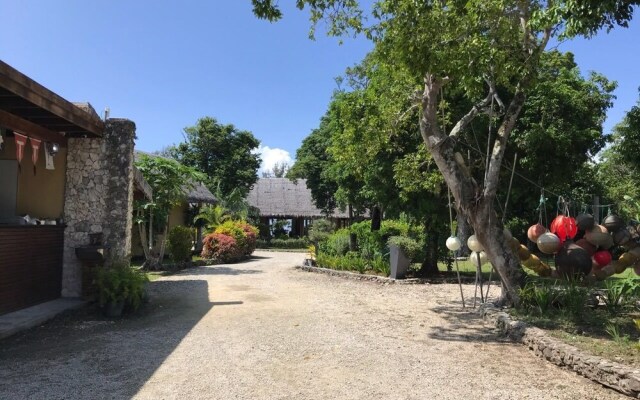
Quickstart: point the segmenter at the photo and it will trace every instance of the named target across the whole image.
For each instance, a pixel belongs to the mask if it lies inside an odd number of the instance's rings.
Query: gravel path
[[[41,327],[0,342],[0,399],[86,399],[111,398],[164,399],[580,399],[620,399],[625,397],[539,359],[522,346],[500,341],[474,314],[461,310],[457,285],[384,285],[348,280],[295,270],[291,267],[302,262],[303,254],[256,252],[258,258],[241,264],[190,269],[151,284],[152,303],[141,313],[116,322],[96,317],[88,311],[67,315]],[[465,286],[466,294],[471,297],[473,286]]]

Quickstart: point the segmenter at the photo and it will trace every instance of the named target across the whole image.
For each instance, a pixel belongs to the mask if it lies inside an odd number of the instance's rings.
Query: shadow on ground
[[[135,314],[119,320],[111,320],[100,316],[95,305],[75,312],[65,314],[46,324],[0,342],[0,399],[43,398],[132,398],[207,312],[213,307],[232,307],[244,303],[239,301],[209,302],[208,282],[201,280],[185,280],[181,281],[156,281],[149,284],[151,301]]]
[[[473,342],[494,343],[509,343],[508,339],[499,335],[497,331],[483,324],[482,318],[477,312],[477,308],[473,309],[470,305],[473,301],[473,298],[466,300],[467,307],[463,309],[461,301],[452,302],[451,305],[434,307],[431,310],[447,321],[446,326],[436,326],[432,327],[429,337],[435,340],[450,341]]]
[[[250,269],[242,269],[223,266],[206,266],[204,267],[200,267],[187,269],[180,272],[180,275],[189,275],[193,276],[210,275],[235,275],[256,274],[260,274],[264,272],[260,270]]]

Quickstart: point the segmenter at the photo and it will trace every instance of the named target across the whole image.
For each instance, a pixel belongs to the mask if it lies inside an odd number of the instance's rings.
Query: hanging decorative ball
[[[457,251],[458,250],[462,247],[462,243],[458,237],[454,236],[450,236],[446,241],[446,246],[449,250],[453,251]]]
[[[607,229],[610,232],[615,232],[621,229],[625,226],[625,223],[623,219],[619,216],[614,214],[610,214],[603,220],[603,224]]]
[[[612,234],[613,240],[616,245],[623,245],[627,243],[628,243],[631,238],[631,234],[630,233],[626,228],[623,228],[617,231],[616,231]]]
[[[509,242],[513,237],[512,234],[509,229],[505,228],[503,230],[503,234],[505,241],[505,242]]]
[[[555,258],[556,266],[560,274],[564,276],[571,277],[578,275],[586,275],[591,271],[592,265],[592,261],[590,255],[582,248],[571,242],[567,242],[558,252]]]
[[[608,234],[604,239],[603,243],[601,243],[600,247],[602,247],[604,249],[612,249],[610,248],[614,247],[614,243],[613,236],[610,234]]]
[[[591,230],[585,233],[585,239],[590,243],[595,246],[601,246],[609,242],[610,235],[604,226],[600,225],[595,225]]]
[[[478,240],[476,236],[477,235],[472,235],[468,238],[467,243],[467,245],[470,250],[476,252],[480,252],[484,249],[483,247]]]
[[[603,267],[609,264],[612,260],[612,256],[610,252],[605,250],[603,250],[596,252],[593,256],[594,261],[595,261],[599,267]]]
[[[636,275],[640,275],[640,264],[636,264],[633,268],[634,271]]]
[[[547,230],[543,225],[539,224],[535,224],[530,227],[529,228],[527,232],[528,239],[535,243],[536,243],[539,237],[543,234],[547,232]]]
[[[638,261],[638,257],[632,253],[628,252],[625,252],[619,257],[618,262],[623,264],[626,267],[630,266],[634,264]]]
[[[487,263],[488,259],[486,253],[483,251],[479,252],[473,251],[470,254],[469,259],[475,267],[481,266]],[[479,258],[480,263],[478,265],[478,256]]]
[[[583,248],[584,249],[592,256],[596,253],[596,246],[595,246],[585,239],[583,238],[576,241],[575,244]]]
[[[636,247],[635,247],[629,250],[629,254],[630,253],[634,255],[640,259],[640,246]]]
[[[550,231],[556,234],[562,243],[567,239],[573,239],[577,233],[577,226],[576,221],[574,218],[562,215],[558,215],[552,222],[550,226]]]
[[[554,254],[559,250],[561,245],[560,240],[555,234],[551,233],[545,233],[539,236],[537,241],[537,245],[540,251],[546,254]]]
[[[629,265],[625,265],[625,264],[620,262],[620,260],[618,260],[613,262],[612,262],[611,266],[613,266],[615,273],[618,274],[624,273],[628,266],[629,267],[631,266]]]
[[[593,215],[589,214],[579,214],[576,218],[576,223],[579,229],[583,231],[588,231],[592,229],[595,223],[595,221]]]
[[[511,248],[515,253],[519,249],[520,243],[516,238],[512,238],[510,242],[510,246]]]
[[[531,254],[527,247],[523,245],[520,245],[518,251],[517,249],[517,254],[520,260],[523,261],[528,259],[531,255]]]

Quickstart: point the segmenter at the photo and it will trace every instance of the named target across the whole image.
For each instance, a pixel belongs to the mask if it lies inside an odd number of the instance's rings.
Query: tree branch
[[[448,136],[454,138],[458,136],[460,132],[464,130],[473,119],[485,109],[490,103],[492,98],[495,94],[493,90],[494,89],[490,89],[489,94],[481,101],[473,106],[469,112],[461,118],[451,130]]]

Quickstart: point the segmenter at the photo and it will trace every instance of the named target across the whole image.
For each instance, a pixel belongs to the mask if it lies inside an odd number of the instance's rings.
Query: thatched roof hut
[[[309,219],[326,217],[321,210],[314,205],[312,198],[310,189],[306,186],[306,179],[300,179],[293,181],[286,178],[260,178],[248,194],[247,200],[250,205],[259,209],[261,218],[304,218]],[[348,214],[339,210],[335,210],[331,217],[336,218],[348,218]]]

